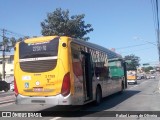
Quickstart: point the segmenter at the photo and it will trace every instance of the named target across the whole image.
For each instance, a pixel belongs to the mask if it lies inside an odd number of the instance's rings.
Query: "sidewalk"
[[[158,91],[160,94],[160,74],[158,75],[157,76],[158,81],[159,79],[158,87],[159,91]]]

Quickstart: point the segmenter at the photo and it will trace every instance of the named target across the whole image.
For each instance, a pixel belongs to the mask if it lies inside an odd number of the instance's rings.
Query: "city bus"
[[[100,104],[102,98],[118,92],[122,92],[126,87],[126,80],[123,73],[125,69],[121,69],[121,73],[116,77],[115,73],[111,74],[112,69],[117,63],[120,65],[117,68],[123,67],[124,64],[120,64],[116,61],[122,61],[122,56],[110,50],[95,44],[80,40],[64,36],[46,36],[44,37],[31,38],[17,43],[14,49],[14,81],[16,101],[17,104],[41,104],[64,105],[83,105],[93,101],[97,104]],[[108,62],[112,59],[117,59],[114,61]],[[117,62],[114,65],[113,62]]]
[[[137,70],[128,70],[127,73],[127,80],[128,84],[132,83],[137,84]]]

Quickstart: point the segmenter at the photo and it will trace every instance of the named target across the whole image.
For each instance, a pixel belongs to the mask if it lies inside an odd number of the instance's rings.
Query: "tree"
[[[14,37],[11,37],[10,40],[12,47],[14,47],[17,41]]]
[[[132,54],[130,55],[128,55],[124,57],[125,61],[131,60],[129,61],[131,62],[127,64],[127,70],[136,70],[137,68],[138,66],[139,68],[140,63],[139,65],[140,58],[139,57]]]
[[[21,37],[17,39],[17,42],[21,42],[21,41],[31,38],[28,36],[23,36],[25,37]]]
[[[3,45],[7,45],[9,42],[9,38],[5,37],[4,37],[3,41]]]
[[[6,46],[5,49],[6,52],[10,52],[11,49],[14,48],[14,47],[17,41],[18,42],[22,41],[31,37],[27,36],[24,36],[24,37],[17,38],[17,39],[14,37],[9,38],[5,37],[4,38],[3,42],[2,41],[1,47],[3,43],[4,47],[5,46]]]
[[[91,25],[92,24],[85,24],[85,21],[83,20],[85,16],[85,14],[77,15],[72,15],[70,18],[69,14],[69,10],[62,10],[61,8],[57,8],[54,12],[50,13],[47,14],[47,19],[46,19],[42,22],[41,23],[42,31],[42,35],[47,36],[54,35],[63,36],[67,36],[75,38],[84,39],[82,40],[87,40],[90,38],[88,37],[84,37],[86,34],[94,30],[93,29]]]
[[[2,47],[3,46],[5,50],[6,52],[10,52],[10,49],[13,48],[16,42],[16,39],[13,37],[9,38],[4,36],[3,40],[4,41],[0,43],[0,46]],[[0,48],[2,49],[4,49],[2,48]]]
[[[153,70],[153,67],[151,66],[147,66],[149,67],[143,67],[143,70],[146,72],[150,72],[148,71]]]

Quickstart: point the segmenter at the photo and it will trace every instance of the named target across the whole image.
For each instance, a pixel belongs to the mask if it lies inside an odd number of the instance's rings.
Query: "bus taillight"
[[[18,90],[15,78],[14,76],[14,88],[15,96],[19,95],[18,94]]]
[[[69,71],[66,75],[65,73],[65,76],[64,76],[61,90],[61,94],[64,96],[67,96],[70,92],[70,74]]]

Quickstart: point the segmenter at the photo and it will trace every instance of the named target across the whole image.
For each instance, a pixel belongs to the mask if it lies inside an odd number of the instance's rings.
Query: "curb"
[[[15,102],[15,100],[7,100],[9,101],[4,101],[0,102],[0,105],[3,104]]]
[[[160,94],[160,80],[158,75],[159,82],[158,83],[158,91]]]

